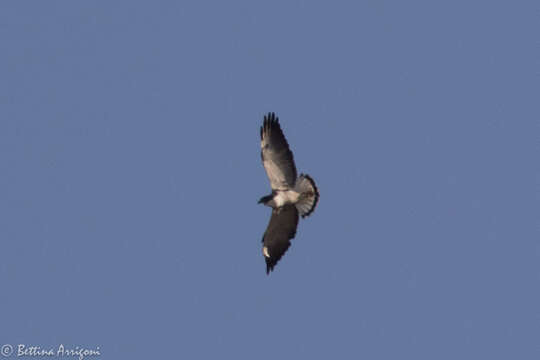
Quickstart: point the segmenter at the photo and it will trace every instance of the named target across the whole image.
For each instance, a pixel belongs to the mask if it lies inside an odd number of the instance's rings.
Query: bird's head
[[[273,199],[272,195],[267,195],[269,196],[265,196],[259,199],[258,204],[265,204],[271,200]]]

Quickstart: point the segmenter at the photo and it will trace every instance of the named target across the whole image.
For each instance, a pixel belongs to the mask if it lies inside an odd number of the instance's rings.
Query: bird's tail
[[[298,211],[302,217],[306,217],[310,215],[314,210],[318,202],[319,198],[319,193],[316,184],[310,176],[306,174],[301,174],[296,181],[294,190],[299,193],[300,193],[300,197],[298,201],[295,205]]]

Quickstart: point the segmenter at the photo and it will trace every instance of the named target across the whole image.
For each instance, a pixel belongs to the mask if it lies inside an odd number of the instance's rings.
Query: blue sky
[[[537,359],[540,355],[539,183],[537,19],[533,2],[465,1],[441,2],[415,1],[314,2],[304,1],[153,1],[13,1],[0,4],[0,254],[0,345],[100,347],[103,359],[185,358],[290,359]],[[310,173],[317,183],[322,197],[313,217],[301,221],[291,248],[270,276],[266,276],[260,241],[271,212],[255,202],[270,189],[260,160],[258,132],[264,112],[276,111],[295,156],[298,171]]]

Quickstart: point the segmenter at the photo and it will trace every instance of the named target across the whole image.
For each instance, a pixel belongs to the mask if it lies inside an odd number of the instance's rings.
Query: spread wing
[[[296,169],[292,153],[279,124],[279,120],[274,113],[270,113],[264,117],[264,122],[261,128],[261,155],[263,164],[270,182],[272,190],[285,190],[294,187],[297,175]]]
[[[267,269],[267,274],[270,272],[285,253],[290,245],[290,239],[293,239],[295,236],[299,218],[298,211],[294,205],[287,205],[279,209],[273,209],[271,218],[263,237],[263,255],[266,261]]]

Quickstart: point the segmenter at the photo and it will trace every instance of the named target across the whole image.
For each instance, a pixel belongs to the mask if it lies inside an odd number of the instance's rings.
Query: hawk
[[[271,185],[272,193],[261,198],[258,203],[261,203],[272,208],[271,218],[262,239],[263,245],[262,251],[266,262],[266,271],[268,275],[290,246],[290,240],[295,237],[299,216],[303,218],[309,216],[314,210],[319,199],[319,193],[314,181],[309,175],[305,174],[298,176],[292,153],[280,126],[278,117],[274,113],[270,113],[264,117],[263,125],[260,129],[261,143],[261,153],[262,161]]]

